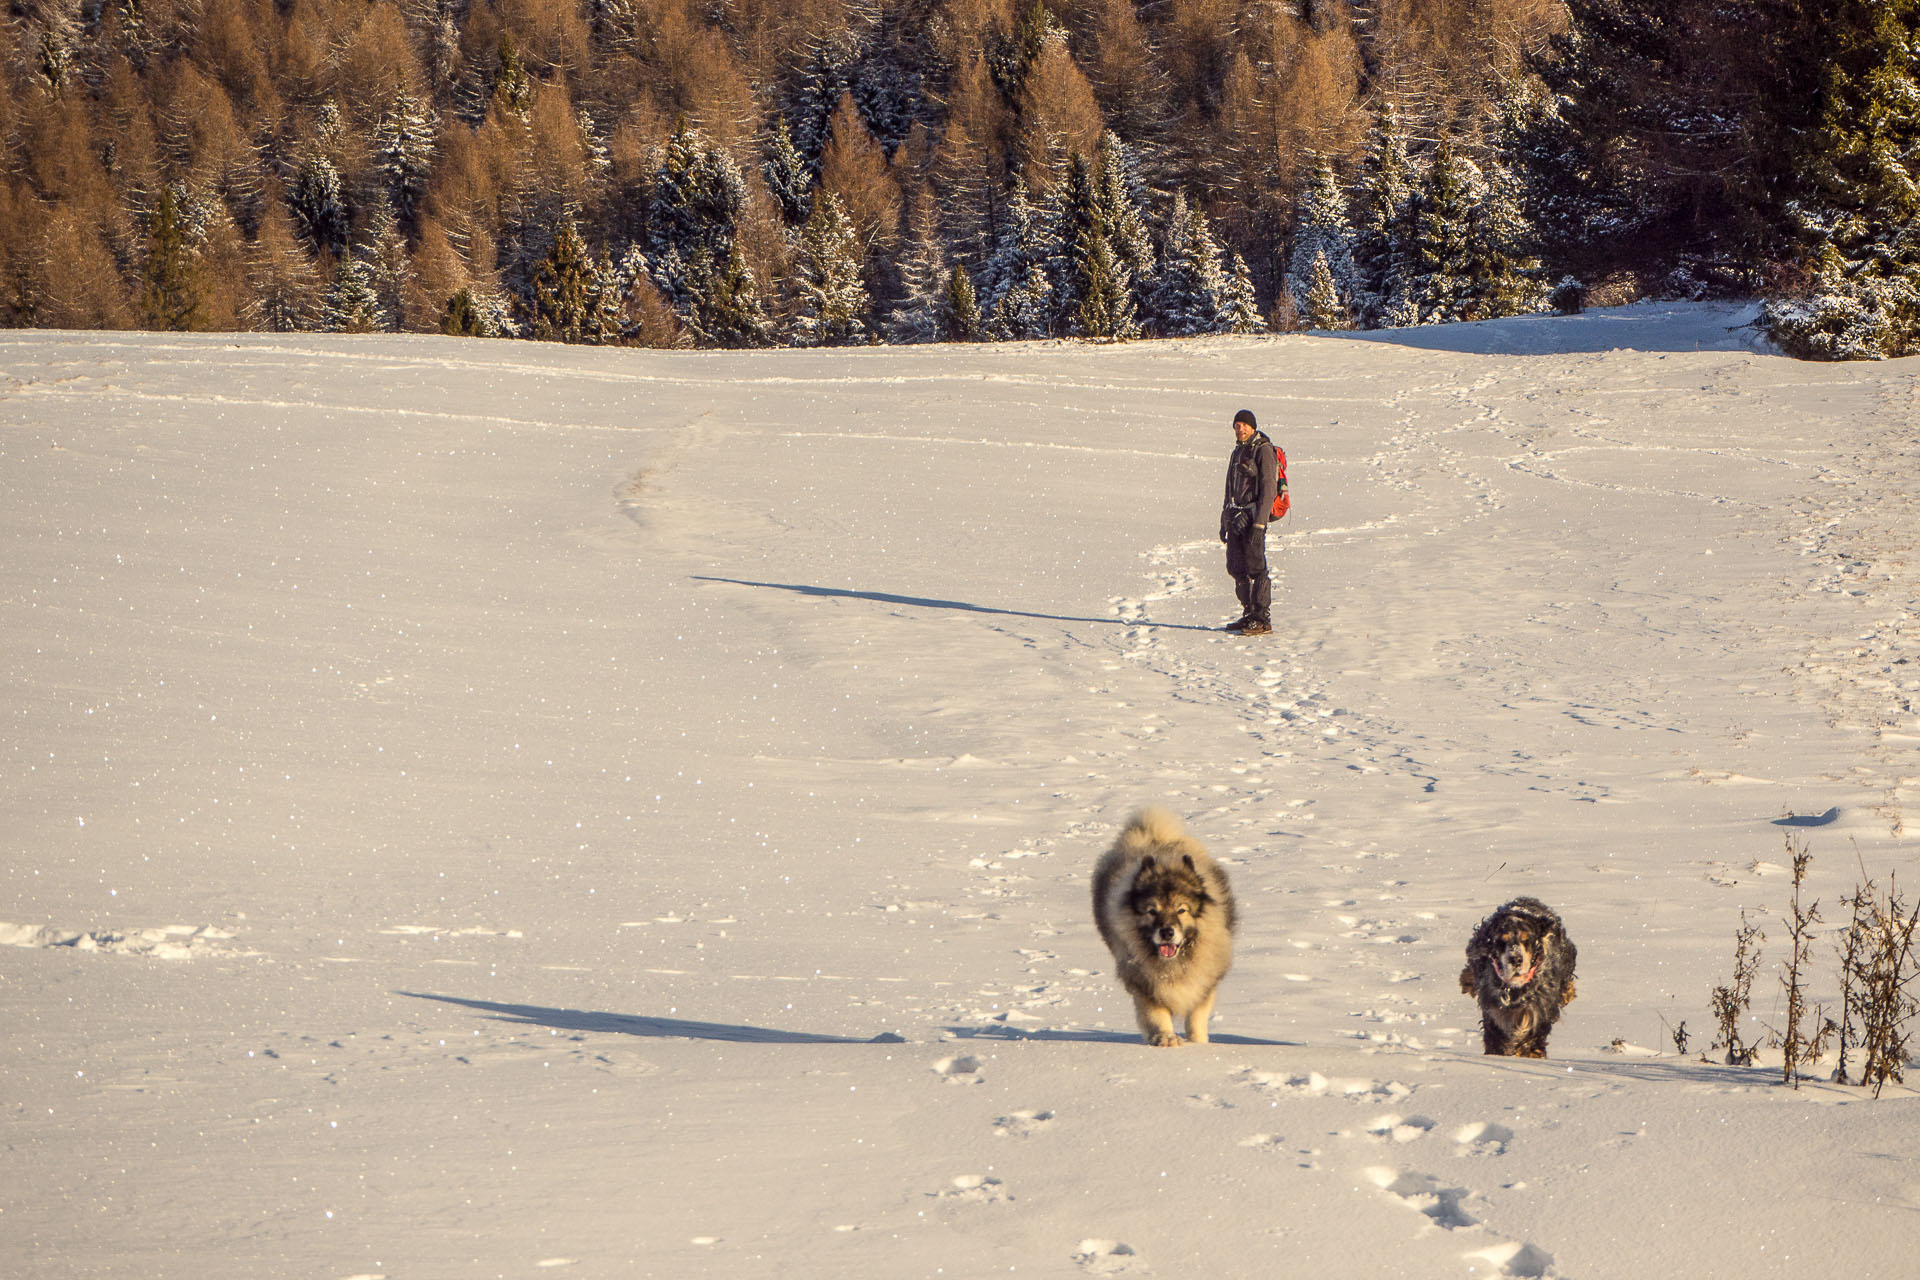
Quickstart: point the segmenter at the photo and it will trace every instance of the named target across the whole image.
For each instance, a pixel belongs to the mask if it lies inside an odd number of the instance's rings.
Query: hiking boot
[[[1227,632],[1243,632],[1253,620],[1252,615],[1244,615],[1220,629]]]
[[[1255,636],[1271,634],[1272,630],[1270,622],[1264,618],[1256,617],[1247,621],[1239,630],[1243,636]]]

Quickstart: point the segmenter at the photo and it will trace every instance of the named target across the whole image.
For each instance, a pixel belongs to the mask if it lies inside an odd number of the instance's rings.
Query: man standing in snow
[[[1247,635],[1270,634],[1271,583],[1266,552],[1266,532],[1279,484],[1279,466],[1274,445],[1258,428],[1254,413],[1243,408],[1232,421],[1237,443],[1229,462],[1219,533],[1226,546],[1227,570],[1235,580],[1236,593],[1243,610],[1241,618],[1224,629]]]

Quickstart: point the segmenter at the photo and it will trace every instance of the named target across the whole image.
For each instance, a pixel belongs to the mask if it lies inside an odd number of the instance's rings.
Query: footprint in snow
[[[1459,1230],[1477,1225],[1478,1221],[1464,1210],[1462,1203],[1471,1193],[1465,1187],[1446,1187],[1431,1175],[1387,1168],[1372,1168],[1364,1171],[1366,1176],[1383,1191],[1395,1197],[1447,1230]]]
[[[1280,1153],[1288,1150],[1288,1145],[1283,1135],[1268,1133],[1256,1133],[1240,1140],[1238,1145],[1244,1148],[1271,1153]]]
[[[1503,1241],[1496,1244],[1464,1255],[1470,1260],[1483,1262],[1492,1266],[1497,1274],[1527,1280],[1549,1280],[1553,1275],[1553,1256],[1530,1242]]]
[[[1086,1239],[1081,1241],[1072,1259],[1084,1270],[1092,1275],[1117,1275],[1139,1273],[1147,1270],[1144,1261],[1132,1247],[1122,1242],[1098,1239]]]
[[[1049,1127],[1054,1119],[1055,1113],[1050,1110],[1024,1110],[997,1117],[993,1125],[993,1131],[996,1137],[1028,1137]]]
[[[970,1203],[994,1203],[1013,1199],[1001,1179],[986,1175],[968,1174],[954,1177],[946,1188],[932,1194],[941,1198]]]
[[[260,953],[227,945],[236,935],[209,925],[178,925],[132,930],[84,930],[0,922],[0,944],[28,948],[70,948],[77,951],[97,952],[175,960],[209,955],[224,956],[256,956]]]
[[[1375,1139],[1397,1143],[1408,1143],[1424,1137],[1436,1127],[1436,1121],[1424,1116],[1403,1117],[1393,1112],[1375,1118],[1366,1125],[1366,1132]]]
[[[1505,1126],[1489,1122],[1474,1122],[1457,1129],[1452,1135],[1453,1141],[1461,1147],[1466,1154],[1479,1155],[1503,1155],[1514,1136],[1513,1131]]]
[[[1245,1068],[1234,1075],[1237,1082],[1263,1091],[1310,1097],[1336,1096],[1357,1099],[1372,1098],[1405,1099],[1413,1093],[1413,1088],[1397,1081],[1382,1082],[1364,1078],[1328,1078],[1317,1072],[1299,1073],[1277,1073]]]
[[[985,1078],[981,1075],[981,1061],[974,1056],[954,1056],[941,1059],[933,1064],[931,1069],[948,1084],[982,1084]]]

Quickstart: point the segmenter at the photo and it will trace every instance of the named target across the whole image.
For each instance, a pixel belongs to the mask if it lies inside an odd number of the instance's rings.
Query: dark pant
[[[1227,569],[1235,581],[1237,595],[1245,616],[1269,619],[1271,603],[1271,582],[1266,551],[1266,528],[1250,526],[1241,533],[1230,536],[1226,543]]]

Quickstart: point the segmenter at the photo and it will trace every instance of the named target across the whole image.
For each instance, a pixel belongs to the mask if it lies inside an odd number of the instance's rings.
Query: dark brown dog
[[[1548,1036],[1564,1007],[1574,999],[1577,950],[1555,912],[1537,899],[1522,896],[1502,906],[1478,925],[1466,947],[1467,964],[1460,974],[1461,991],[1476,997],[1481,1010],[1484,1051],[1489,1055],[1545,1058]]]

